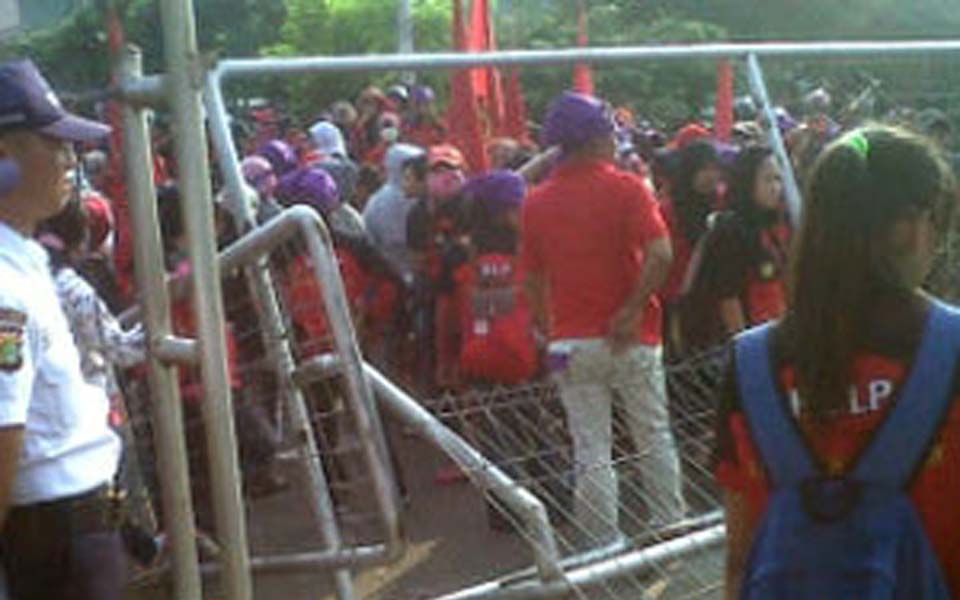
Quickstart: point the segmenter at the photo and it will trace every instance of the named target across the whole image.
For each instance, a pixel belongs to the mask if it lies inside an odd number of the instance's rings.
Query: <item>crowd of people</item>
[[[932,137],[877,126],[853,132],[830,117],[830,96],[821,89],[805,98],[806,113],[796,118],[783,111],[769,124],[747,98],[738,103],[733,134],[720,140],[708,124],[693,122],[667,134],[595,97],[566,91],[551,102],[539,128],[540,140],[496,138],[487,143],[489,169],[479,172],[468,163],[442,116],[429,86],[397,84],[384,91],[368,86],[353,103],[342,99],[302,127],[276,107],[264,104],[235,119],[242,174],[257,222],[265,223],[295,204],[313,208],[330,231],[350,310],[364,354],[421,397],[549,380],[557,387],[573,445],[575,514],[595,545],[622,545],[611,422],[617,404],[638,453],[652,526],[669,526],[687,516],[680,462],[670,423],[664,363],[698,355],[755,326],[777,321],[771,350],[779,383],[814,452],[833,474],[842,473],[884,417],[919,345],[930,302],[917,294],[936,246],[933,225],[947,221],[950,169],[942,157],[951,126],[937,110],[912,115],[910,127]],[[75,583],[39,575],[66,569],[35,528],[51,513],[69,522],[78,507],[97,515],[78,524],[78,540],[114,557],[111,491],[120,449],[108,426],[122,427],[123,401],[115,373],[144,361],[146,345],[143,329],[121,327],[114,316],[133,302],[131,231],[115,153],[102,141],[107,129],[86,121],[78,131],[53,127],[74,118],[43,94],[50,89],[29,62],[0,66],[0,269],[0,360],[0,483],[0,551],[15,599],[63,597],[50,586]],[[739,586],[754,530],[772,491],[757,461],[772,469],[766,441],[755,439],[754,390],[741,379],[763,366],[739,364],[724,391],[719,419],[718,482],[728,491],[731,579]],[[270,385],[238,367],[265,352],[258,336],[235,331],[258,321],[251,305],[227,303],[227,333],[245,489],[251,495],[274,493],[288,484],[275,468],[277,441],[267,416]],[[294,243],[272,262],[300,361],[333,348],[322,286],[305,249]],[[167,267],[175,281],[185,282],[192,266],[187,255],[175,156],[159,123],[154,132],[157,202]],[[786,138],[791,165],[808,191],[799,230],[786,209],[781,160],[766,143],[770,126]],[[35,182],[24,173],[43,162],[16,145],[25,134],[38,145],[56,140],[57,166],[72,175]],[[99,426],[92,411],[65,424],[47,391],[75,408],[78,380],[104,410]],[[173,323],[178,336],[196,334],[188,284],[174,286]],[[219,192],[216,243],[226,247],[241,231]],[[931,465],[914,484],[913,500],[925,503],[948,475]],[[199,415],[199,375],[183,368],[180,383],[186,414]],[[955,533],[957,527],[936,503],[919,507],[924,526]],[[213,527],[205,476],[193,477],[199,526]],[[188,431],[188,448],[202,463],[203,429]],[[931,540],[939,557],[953,556],[950,533]],[[231,299],[247,295],[242,277],[227,276]],[[337,431],[319,422],[321,443],[336,445]],[[68,465],[82,466],[96,452],[97,469],[74,473]],[[47,206],[29,205],[44,183]],[[105,575],[70,571],[97,584]],[[105,588],[82,597],[114,598]],[[72,143],[83,144],[79,157],[70,156]],[[847,394],[852,363],[856,390]]]

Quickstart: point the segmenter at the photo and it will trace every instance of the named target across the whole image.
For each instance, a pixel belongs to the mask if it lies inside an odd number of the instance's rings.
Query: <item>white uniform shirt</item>
[[[0,222],[0,425],[25,425],[24,444],[12,495],[14,506],[67,497],[88,491],[111,480],[116,472],[121,442],[107,425],[108,401],[104,391],[86,383],[81,372],[79,355],[57,297],[46,254],[39,244]]]

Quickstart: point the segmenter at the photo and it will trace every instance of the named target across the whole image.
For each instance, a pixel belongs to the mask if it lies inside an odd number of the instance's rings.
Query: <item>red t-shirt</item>
[[[682,292],[693,254],[693,247],[686,237],[681,231],[672,200],[667,196],[660,206],[661,213],[670,235],[673,252],[673,260],[670,271],[666,281],[660,291],[659,296],[665,304],[670,305],[678,299]]]
[[[174,299],[171,305],[171,320],[174,333],[179,336],[189,338],[196,338],[198,330],[192,301],[190,297]],[[202,378],[199,367],[184,367],[179,370],[179,380],[181,396],[184,401],[192,403],[198,403],[203,395]],[[240,389],[242,385],[238,363],[239,352],[233,325],[228,320],[225,324],[225,333],[229,381],[232,389]],[[188,277],[192,270],[189,261],[183,259],[175,268],[173,275],[180,278]]]
[[[606,336],[610,321],[635,287],[643,265],[643,248],[648,243],[667,236],[667,230],[652,194],[644,182],[635,175],[618,170],[612,162],[598,160],[561,164],[547,181],[532,191],[525,204],[523,213],[522,264],[528,273],[543,273],[550,287],[551,338],[593,338]],[[662,315],[658,300],[652,296],[644,312],[637,339],[645,345],[659,345],[662,340]]]
[[[780,223],[761,232],[761,242],[767,259],[754,266],[749,275],[746,302],[747,316],[751,325],[759,324],[779,318],[785,314],[787,306],[787,291],[783,274],[786,269],[790,245],[791,229],[786,223]]]
[[[530,309],[523,289],[524,276],[515,256],[491,253],[482,255],[461,266],[455,274],[457,307],[459,316],[461,337],[460,366],[464,375],[470,378],[509,385],[524,383],[534,377],[538,369],[537,350],[532,334]]]
[[[801,418],[801,428],[812,450],[826,468],[834,474],[844,473],[862,449],[869,443],[876,428],[884,419],[908,373],[907,363],[902,360],[876,354],[862,354],[854,363],[853,378],[856,394],[851,396],[848,412],[824,423]],[[955,400],[925,462],[911,485],[910,494],[941,564],[953,598],[960,592],[960,494],[960,404]],[[735,400],[721,416],[716,477],[722,487],[744,495],[755,524],[765,510],[769,499],[770,487],[759,452],[751,438],[748,421]],[[791,366],[783,366],[779,372],[779,383],[796,411],[795,375]]]
[[[331,349],[332,343],[332,336],[326,316],[322,289],[317,283],[309,256],[304,254],[298,256],[291,262],[287,275],[286,293],[292,318],[301,333],[302,355],[312,356]],[[335,250],[348,303],[354,313],[362,300],[366,282],[366,275],[353,254],[341,247]]]
[[[441,144],[447,141],[447,130],[444,124],[440,121],[432,121],[422,120],[416,123],[404,122],[402,129],[401,136],[402,141],[425,148],[432,146]]]

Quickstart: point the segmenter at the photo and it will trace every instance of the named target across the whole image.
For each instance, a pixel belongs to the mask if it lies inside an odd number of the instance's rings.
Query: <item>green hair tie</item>
[[[865,135],[862,132],[856,131],[850,133],[844,138],[842,143],[846,146],[852,149],[865,161],[868,159],[870,148],[869,142]]]

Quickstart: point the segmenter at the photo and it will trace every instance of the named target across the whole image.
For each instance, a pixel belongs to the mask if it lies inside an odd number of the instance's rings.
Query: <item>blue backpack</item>
[[[755,536],[741,586],[741,598],[750,600],[833,599],[873,599],[926,600],[950,597],[943,573],[906,488],[932,442],[949,407],[960,348],[960,312],[934,302],[915,363],[897,401],[854,467],[845,476],[827,478],[817,467],[775,383],[770,351],[771,325],[760,327],[739,336],[736,342],[736,364],[742,407],[773,486],[768,509]]]

